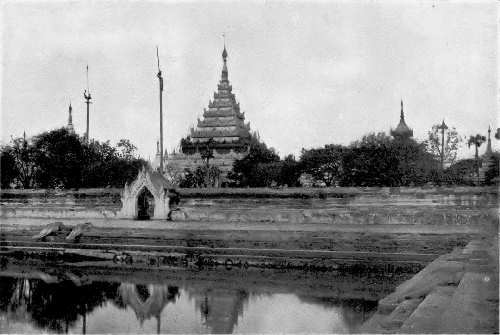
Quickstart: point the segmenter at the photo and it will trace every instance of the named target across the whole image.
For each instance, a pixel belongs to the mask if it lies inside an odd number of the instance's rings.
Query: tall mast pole
[[[87,63],[86,70],[87,88],[85,89],[84,94],[85,102],[87,106],[86,125],[85,141],[88,143],[89,141],[89,106],[91,103],[91,96],[89,88],[88,69],[88,65]]]
[[[439,127],[438,125],[438,129],[441,129],[441,142],[442,140],[441,147],[441,169],[444,170],[444,157],[445,151],[444,153],[445,147],[444,149],[445,134],[445,130],[448,129],[448,128],[443,119],[442,123]]]
[[[160,111],[160,173],[163,174],[163,131],[162,100],[163,82],[162,73],[160,67],[159,57],[158,46],[157,47],[157,57],[158,71],[157,76],[159,80],[159,89]]]

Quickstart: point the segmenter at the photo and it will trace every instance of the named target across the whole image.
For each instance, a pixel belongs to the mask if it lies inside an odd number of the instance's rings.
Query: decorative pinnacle
[[[84,91],[84,97],[87,101],[87,103],[90,103],[91,95],[89,87],[89,68],[87,63],[86,68],[86,82],[87,86],[85,90]]]
[[[445,123],[444,118],[442,122],[442,123],[438,128],[438,129],[442,129],[445,130],[443,129],[448,129],[448,127]]]
[[[401,112],[400,116],[401,120],[404,120],[404,116],[403,105],[403,101],[401,98]]]
[[[222,34],[224,43],[224,47],[222,55],[224,61],[225,63],[228,55],[226,48],[225,41],[225,33]]]
[[[160,90],[161,91],[163,91],[163,81],[162,72],[160,68],[159,54],[159,50],[157,45],[156,49],[157,53],[157,59],[158,71],[157,76],[159,80]]]
[[[491,142],[491,127],[489,124],[488,131],[487,146],[486,150],[486,154],[490,154],[492,153]]]
[[[225,45],[225,41],[224,44],[224,48],[222,54],[223,61],[222,76],[221,80],[223,81],[227,81],[228,80],[228,76],[227,63],[226,64],[228,54]],[[225,36],[224,33],[223,36]]]
[[[89,85],[89,81],[88,76],[89,68],[87,63],[86,68],[86,72],[87,86],[87,90],[89,93],[90,95]]]
[[[228,54],[227,53],[225,46],[224,45],[223,54],[222,52],[223,61],[226,62]]]
[[[68,117],[68,124],[71,124],[72,122],[72,109],[71,100],[70,102],[68,112],[69,116]]]

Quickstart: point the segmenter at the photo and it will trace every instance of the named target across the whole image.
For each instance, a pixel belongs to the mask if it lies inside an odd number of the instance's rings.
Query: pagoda
[[[75,134],[75,132],[72,119],[72,107],[70,102],[68,110],[68,123],[66,127],[67,131],[71,134]]]
[[[398,125],[395,129],[391,129],[391,135],[395,138],[401,140],[405,140],[410,138],[413,137],[413,130],[407,126],[404,115],[403,106],[403,102],[401,99],[401,104],[400,121]]]
[[[196,127],[191,128],[188,136],[180,141],[180,152],[166,155],[166,164],[170,170],[184,171],[188,170],[193,171],[198,167],[206,164],[207,152],[210,152],[209,165],[217,167],[222,172],[216,187],[226,180],[228,172],[232,170],[234,161],[243,158],[248,152],[251,135],[249,123],[245,123],[245,114],[239,110],[241,105],[237,102],[228,78],[227,60],[228,54],[225,45],[222,54],[223,64],[221,77],[216,91],[208,104],[208,109],[204,108],[202,120],[198,119]]]
[[[494,156],[491,144],[491,125],[488,129],[488,134],[486,150],[481,159],[482,161],[481,167],[479,169],[478,183],[483,184],[487,182],[492,182],[488,180],[487,174],[491,171],[495,169],[495,167],[498,163]]]

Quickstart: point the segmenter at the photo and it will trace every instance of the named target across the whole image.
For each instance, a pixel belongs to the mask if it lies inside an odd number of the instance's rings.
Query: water
[[[83,268],[29,266],[21,264],[9,264],[0,271],[0,333],[7,333],[254,333],[354,333],[375,312],[377,300],[391,292],[399,282],[408,278],[409,274],[388,277],[372,274],[342,274],[330,272],[320,273],[290,271],[248,270],[202,270],[176,269],[152,272],[141,270],[98,268]]]

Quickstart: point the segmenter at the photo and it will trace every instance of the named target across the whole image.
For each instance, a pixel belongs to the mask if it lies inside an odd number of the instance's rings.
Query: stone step
[[[442,315],[448,306],[456,289],[456,286],[438,286],[428,295],[425,298],[410,316],[403,324],[400,330],[401,333],[434,333],[439,327]]]
[[[448,260],[449,255],[443,255],[432,262],[425,268],[409,280],[403,283],[396,288],[395,292],[379,301],[378,309],[381,313],[386,314],[390,313],[398,305],[405,299],[411,299],[424,297],[434,290],[436,286],[457,285],[460,281],[462,277],[465,265],[461,262],[453,261]]]
[[[378,312],[377,312],[367,321],[365,322],[359,330],[360,333],[377,333],[375,334],[387,333],[387,330],[383,328],[380,324],[387,316]]]
[[[448,307],[442,317],[439,329],[436,331],[447,333],[498,333],[498,276],[493,273],[482,273],[466,272],[452,297]]]
[[[389,331],[394,330],[398,330],[413,312],[422,301],[422,299],[418,298],[412,299],[407,299],[401,302],[391,313],[391,314],[384,319],[380,321],[380,324],[384,329]]]

